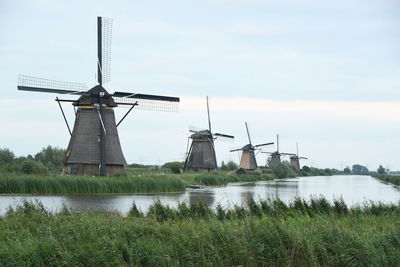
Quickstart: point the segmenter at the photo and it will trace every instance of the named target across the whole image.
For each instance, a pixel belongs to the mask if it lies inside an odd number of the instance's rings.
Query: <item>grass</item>
[[[191,184],[218,185],[224,185],[231,182],[243,182],[267,180],[271,180],[275,177],[270,174],[246,175],[238,175],[232,172],[190,173],[173,174],[168,170],[164,169],[144,170],[127,168],[126,174],[118,176],[105,177],[79,176],[48,176],[7,173],[0,174],[0,194],[92,194],[115,193],[145,193],[168,192],[180,192],[185,190],[186,185]]]
[[[378,174],[373,174],[372,176],[379,179],[390,183],[396,185],[400,185],[400,176],[398,175],[394,175]]]
[[[397,266],[400,258],[400,205],[370,204],[351,208],[346,206],[340,199],[331,204],[325,199],[315,199],[309,202],[299,199],[288,205],[279,200],[269,200],[259,203],[249,199],[246,207],[234,207],[228,210],[219,207],[215,210],[210,210],[204,203],[181,204],[175,209],[163,205],[158,202],[154,203],[147,214],[142,214],[134,204],[127,218],[116,214],[82,213],[72,213],[65,209],[57,214],[50,214],[39,203],[35,204],[26,202],[14,210],[10,210],[0,221],[0,266],[57,266],[61,265],[74,266],[208,266],[383,266]]]

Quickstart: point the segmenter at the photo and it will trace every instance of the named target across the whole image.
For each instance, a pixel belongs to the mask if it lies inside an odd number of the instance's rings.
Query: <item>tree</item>
[[[301,170],[304,172],[310,172],[311,171],[309,167],[305,165],[304,165]]]
[[[283,178],[296,177],[296,173],[292,167],[288,162],[284,161],[282,162],[272,166],[271,168],[274,174],[277,178]]]
[[[34,159],[41,162],[46,166],[51,168],[54,167],[62,167],[64,162],[65,152],[65,150],[57,147],[53,147],[49,145],[45,148],[43,148],[40,152],[35,155]]]
[[[385,174],[385,169],[381,164],[377,170],[378,174]]]
[[[343,171],[343,173],[349,174],[350,172],[351,174],[351,171],[349,167],[345,167]]]
[[[15,159],[15,156],[13,152],[7,148],[2,148],[4,149],[0,149],[0,162],[10,163],[11,162]]]
[[[225,164],[224,160],[223,162],[222,160],[220,170],[225,171],[230,171],[235,170],[239,167],[238,166],[234,161],[231,160],[229,161]]]

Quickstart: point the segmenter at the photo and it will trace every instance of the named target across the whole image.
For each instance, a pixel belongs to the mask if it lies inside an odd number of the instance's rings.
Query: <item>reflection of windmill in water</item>
[[[231,139],[234,139],[234,136],[224,134],[216,133],[212,133],[211,126],[209,107],[208,101],[208,97],[206,97],[207,105],[208,122],[209,128],[202,130],[190,130],[193,134],[189,137],[192,141],[189,149],[186,154],[187,154],[184,167],[184,170],[203,171],[209,171],[218,169],[217,163],[214,144],[214,140],[220,137]]]
[[[255,145],[252,144],[248,128],[247,122],[245,122],[246,129],[249,142],[250,143],[246,145],[241,148],[237,149],[230,150],[230,152],[241,151],[242,151],[241,159],[240,161],[239,168],[239,172],[252,171],[256,170],[258,166],[257,166],[255,150],[261,151],[260,147],[273,144],[275,143],[273,142],[266,143]]]
[[[298,143],[296,143],[296,153],[295,155],[291,155],[290,158],[290,163],[293,168],[299,171],[300,169],[300,159],[309,159],[305,157],[299,157],[298,147]]]
[[[281,163],[281,156],[293,156],[296,154],[290,153],[284,153],[279,151],[279,136],[277,133],[277,141],[276,146],[277,144],[277,150],[274,152],[262,152],[260,153],[265,153],[270,155],[270,165],[269,167],[277,165]]]
[[[57,81],[19,75],[18,90],[73,95],[81,96],[76,100],[63,100],[56,98],[71,136],[67,150],[64,165],[64,173],[69,174],[78,174],[101,175],[123,173],[126,161],[123,155],[118,134],[117,127],[135,106],[140,109],[167,111],[177,111],[179,98],[154,95],[120,92],[109,94],[102,84],[108,82],[110,77],[111,34],[112,20],[107,18],[97,17],[97,74],[98,84],[88,91],[85,84]],[[74,127],[72,133],[69,126],[60,102],[72,102],[73,106],[77,108]],[[120,105],[130,106],[130,108],[118,123],[115,122],[114,108]]]

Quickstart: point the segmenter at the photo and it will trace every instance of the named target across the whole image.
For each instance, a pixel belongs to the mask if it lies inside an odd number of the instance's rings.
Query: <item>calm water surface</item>
[[[290,202],[293,198],[298,197],[308,199],[314,196],[323,196],[330,200],[341,196],[347,204],[352,205],[359,204],[366,201],[378,201],[386,203],[398,203],[400,200],[400,187],[387,184],[370,176],[317,176],[313,177],[303,177],[292,179],[278,179],[273,181],[269,181],[252,183],[233,183],[223,187],[207,187],[204,189],[189,189],[185,192],[181,193],[118,195],[80,196],[34,196],[26,195],[22,196],[14,195],[12,196],[0,195],[0,214],[4,214],[9,206],[15,207],[23,200],[33,201],[37,200],[41,202],[48,210],[56,212],[64,205],[74,211],[86,211],[90,210],[103,211],[117,211],[125,215],[129,210],[133,202],[143,211],[147,211],[148,208],[154,201],[159,199],[163,203],[175,207],[180,202],[191,202],[200,200],[204,201],[211,207],[215,207],[219,203],[224,207],[228,208],[234,205],[243,205],[249,196],[257,200],[269,198],[279,198],[286,202]]]

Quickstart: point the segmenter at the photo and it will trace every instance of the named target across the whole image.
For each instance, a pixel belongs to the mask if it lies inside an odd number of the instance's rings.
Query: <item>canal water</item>
[[[347,175],[345,176],[324,176],[304,177],[289,179],[277,179],[273,181],[269,181],[250,183],[234,183],[219,187],[207,187],[203,189],[189,189],[185,192],[179,193],[113,195],[92,195],[76,196],[72,195],[52,196],[22,195],[0,195],[0,214],[4,214],[9,206],[14,207],[24,200],[41,202],[45,208],[53,212],[60,210],[64,205],[73,211],[101,211],[105,212],[116,211],[122,214],[126,214],[134,202],[145,213],[149,207],[156,200],[175,208],[179,202],[191,202],[201,200],[206,202],[209,206],[214,208],[219,204],[226,208],[244,204],[250,196],[257,201],[261,199],[272,198],[279,198],[288,203],[296,197],[307,198],[323,196],[329,200],[342,197],[348,205],[355,205],[370,201],[388,203],[400,203],[400,187],[388,184],[370,176],[357,176]]]

